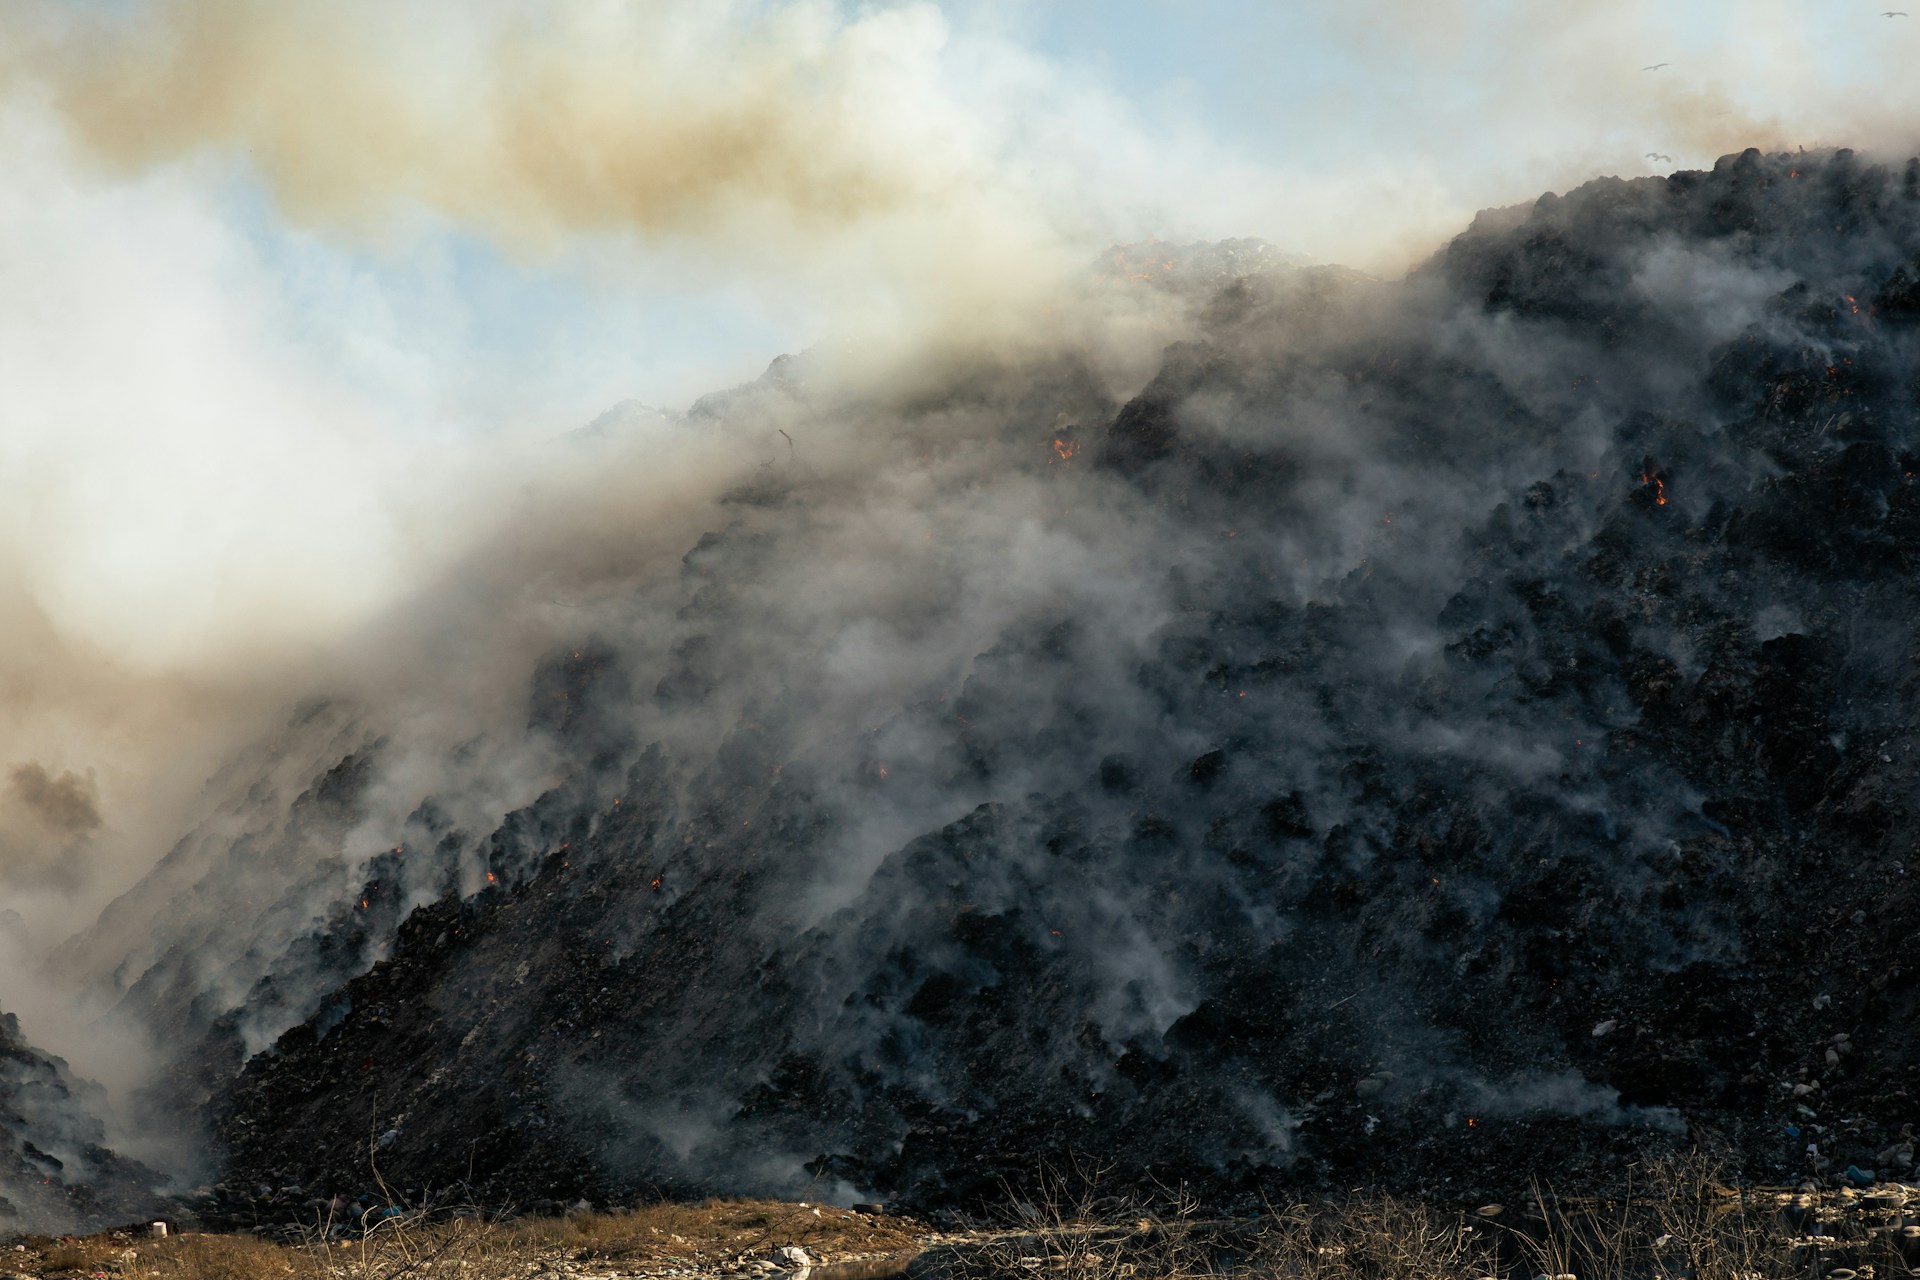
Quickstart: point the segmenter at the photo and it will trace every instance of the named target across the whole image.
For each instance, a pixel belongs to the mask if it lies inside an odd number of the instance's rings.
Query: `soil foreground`
[[[1317,1280],[1554,1278],[1690,1277],[1694,1280],[1901,1280],[1920,1265],[1920,1188],[1898,1184],[1823,1192],[1811,1187],[1730,1189],[1712,1166],[1695,1159],[1650,1166],[1620,1197],[1564,1200],[1541,1191],[1520,1205],[1448,1206],[1369,1193],[1275,1208],[1230,1218],[1209,1217],[1185,1191],[1165,1192],[1151,1201],[1094,1194],[1095,1188],[1045,1173],[1037,1183],[1063,1200],[1012,1200],[1003,1221],[983,1224],[948,1213],[940,1226],[864,1204],[857,1210],[805,1202],[717,1201],[507,1220],[466,1212],[386,1212],[361,1218],[212,1234],[149,1223],[81,1238],[26,1237],[0,1245],[0,1273],[11,1280],[116,1277],[193,1280],[398,1279],[403,1276],[540,1277],[615,1280],[696,1277],[706,1280],[988,1280],[1009,1275],[1083,1280],[1313,1277]]]

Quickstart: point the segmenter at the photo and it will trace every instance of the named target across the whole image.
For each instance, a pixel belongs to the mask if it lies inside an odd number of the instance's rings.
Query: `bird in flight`
[[[1664,68],[1671,64],[1667,62],[1650,65],[1642,68],[1643,71],[1652,71]]]
[[[1904,16],[1909,16],[1906,11],[1885,11],[1881,16],[1889,18]]]
[[[1650,153],[1646,153],[1646,158],[1656,161],[1663,162],[1672,162],[1673,157],[1660,153]]]

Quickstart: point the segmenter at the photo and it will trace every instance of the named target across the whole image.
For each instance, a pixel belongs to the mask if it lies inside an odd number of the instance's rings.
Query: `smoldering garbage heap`
[[[53,1228],[128,1219],[154,1206],[158,1175],[104,1147],[105,1130],[98,1117],[105,1101],[101,1089],[73,1076],[65,1062],[37,1051],[25,1042],[16,1015],[0,1012],[0,1224],[30,1222]]]
[[[987,1200],[1075,1153],[1127,1179],[1189,1182],[1217,1201],[1362,1181],[1462,1198],[1609,1182],[1646,1152],[1697,1146],[1751,1179],[1910,1174],[1917,1044],[1912,949],[1920,539],[1920,162],[1882,166],[1848,154],[1737,157],[1668,179],[1608,180],[1481,219],[1403,282],[1268,262],[1209,293],[1200,328],[1138,396],[1117,404],[1073,354],[966,376],[908,401],[850,403],[809,386],[802,360],[695,410],[691,424],[775,424],[802,445],[720,500],[674,579],[633,583],[627,625],[599,623],[531,674],[528,734],[556,756],[558,783],[492,831],[462,829],[426,794],[398,851],[341,853],[392,750],[376,708],[307,706],[263,765],[312,784],[275,790],[240,770],[226,822],[191,836],[105,919],[151,918],[158,932],[118,978],[127,1011],[189,1032],[159,1096],[204,1116],[227,1167],[201,1211],[239,1219],[370,1185],[369,1155],[395,1194],[450,1187],[483,1203],[604,1201],[663,1191],[858,1193],[930,1204]],[[809,434],[852,419],[873,441],[863,468],[808,465]],[[187,886],[202,909],[178,920],[143,907]],[[857,668],[890,702],[842,699]]]

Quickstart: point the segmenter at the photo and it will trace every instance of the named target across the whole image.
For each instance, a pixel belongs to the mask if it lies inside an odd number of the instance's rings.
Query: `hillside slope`
[[[1230,1196],[1335,1179],[1458,1192],[1609,1180],[1645,1149],[1700,1145],[1756,1178],[1909,1164],[1916,1056],[1912,954],[1920,542],[1920,165],[1746,152],[1703,172],[1591,185],[1483,218],[1403,282],[1283,264],[1227,284],[1144,392],[1119,404],[1074,352],[952,376],[936,391],[852,400],[815,388],[795,365],[695,411],[690,427],[777,426],[783,455],[711,505],[676,574],[647,577],[527,676],[528,728],[552,781],[493,830],[467,828],[426,793],[391,852],[330,863],[392,776],[377,712],[330,708],[311,784],[275,792],[273,839],[188,844],[209,894],[264,893],[265,916],[205,916],[204,934],[119,973],[129,1007],[195,1028],[173,1083],[216,1127],[239,1185],[362,1190],[370,1140],[395,1187],[461,1184],[494,1201],[621,1196],[658,1188],[978,1199],[1070,1150]],[[217,990],[199,945],[242,966]]]

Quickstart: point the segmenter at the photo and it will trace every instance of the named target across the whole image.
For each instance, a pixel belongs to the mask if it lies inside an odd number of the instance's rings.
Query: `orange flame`
[[[494,873],[488,870],[487,875],[487,879],[489,883],[496,883],[496,877]]]
[[[1663,482],[1656,473],[1643,472],[1640,477],[1640,481],[1643,486],[1650,484],[1654,487],[1656,505],[1665,506],[1668,501],[1664,493],[1664,486]]]
[[[1080,443],[1055,438],[1051,444],[1061,462],[1070,462],[1082,447]]]

